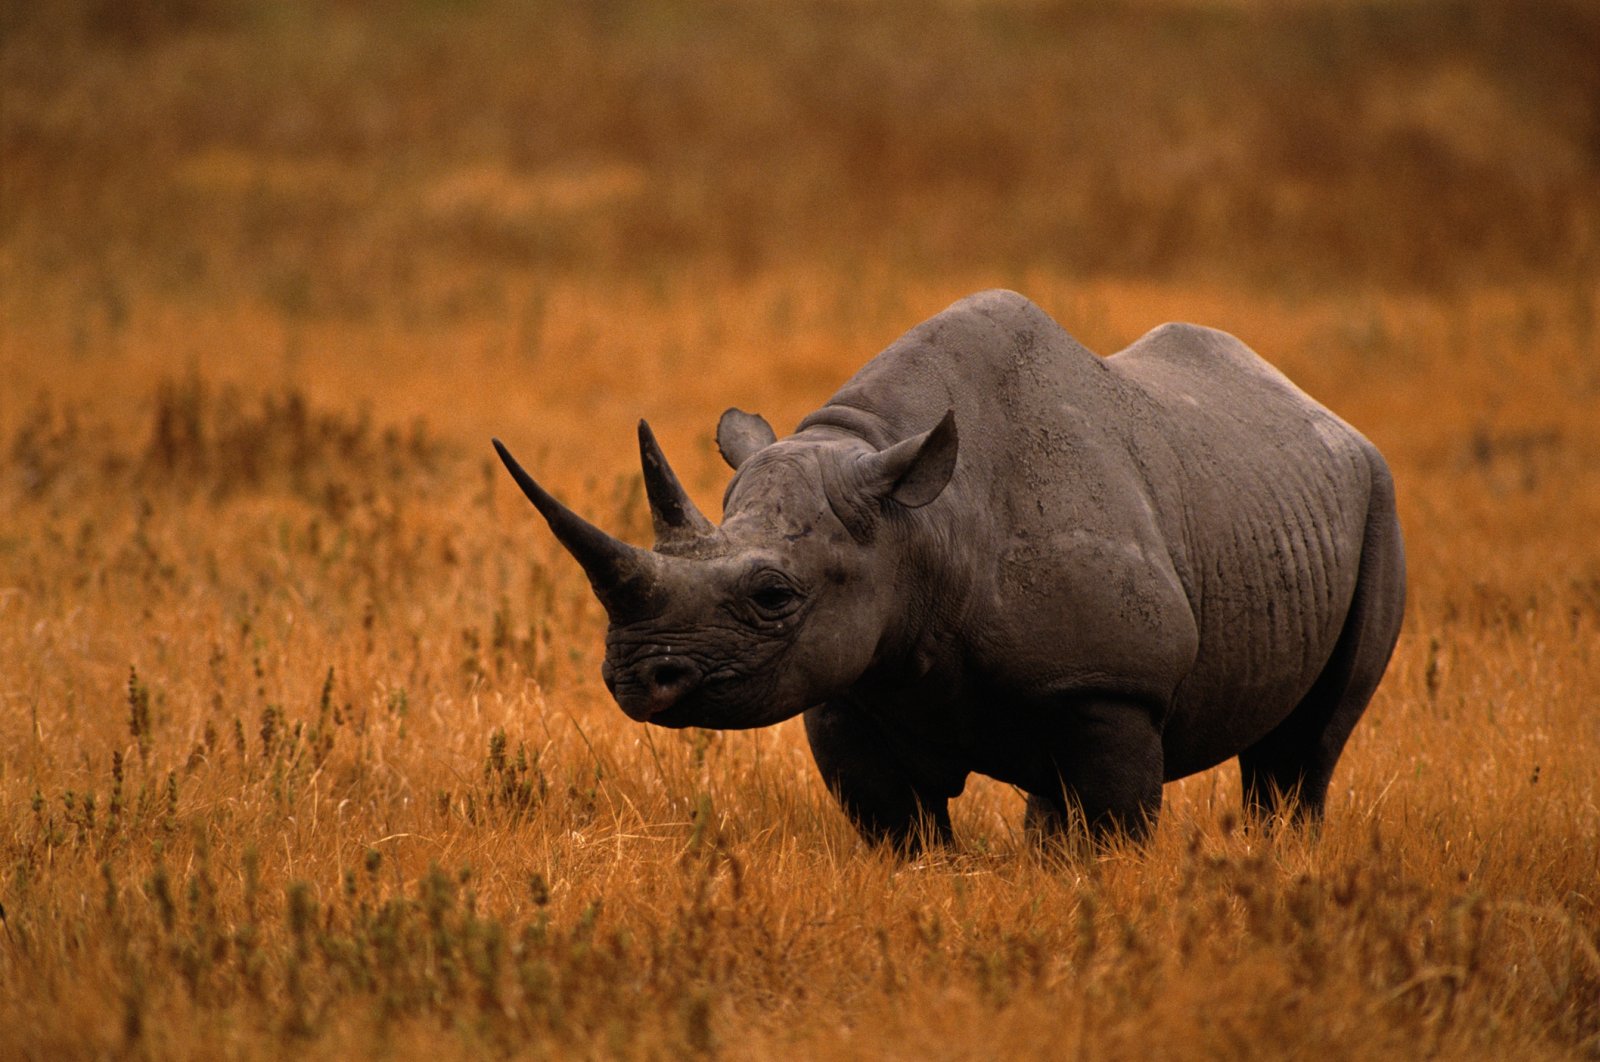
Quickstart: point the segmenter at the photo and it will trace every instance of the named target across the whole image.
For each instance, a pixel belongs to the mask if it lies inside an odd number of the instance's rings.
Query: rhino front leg
[[[880,729],[866,714],[846,704],[830,703],[807,710],[803,717],[808,740],[821,776],[860,834],[871,844],[887,844],[908,855],[918,853],[925,843],[947,844],[953,839],[947,801],[961,789],[960,783],[942,785],[911,770]]]
[[[1149,708],[1119,699],[1074,697],[1060,710],[1051,711],[1043,739],[1048,749],[1051,781],[1029,793],[1025,821],[1026,833],[1037,839],[1068,837],[1078,822],[1087,827],[1089,837],[1097,846],[1120,834],[1141,842],[1155,825],[1162,799],[1163,757],[1160,731]]]

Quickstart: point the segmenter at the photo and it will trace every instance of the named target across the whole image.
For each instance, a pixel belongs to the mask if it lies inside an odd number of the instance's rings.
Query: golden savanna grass
[[[1600,39],[1592,5],[1412,2],[718,2],[274,4],[242,0],[85,2],[0,8],[0,1058],[221,1057],[1600,1058]],[[1394,467],[1409,544],[1411,608],[1390,673],[1345,754],[1320,836],[1241,828],[1236,771],[1227,766],[1173,785],[1151,844],[1068,861],[1025,844],[1016,793],[976,778],[956,807],[957,846],[908,865],[861,846],[818,782],[796,722],[753,733],[655,732],[622,718],[597,680],[603,613],[487,450],[497,433],[564,499],[635,542],[649,535],[630,431],[645,415],[708,512],[726,480],[709,432],[724,406],[757,408],[786,428],[904,329],[972,289],[1022,289],[1094,349],[1109,353],[1166,319],[1231,329],[1376,441]]]

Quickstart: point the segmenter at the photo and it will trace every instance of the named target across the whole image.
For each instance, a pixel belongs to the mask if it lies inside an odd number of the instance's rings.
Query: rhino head
[[[902,631],[912,606],[904,592],[904,512],[928,504],[944,489],[954,471],[958,439],[952,412],[931,429],[881,450],[844,433],[822,431],[779,441],[764,418],[730,409],[718,423],[718,448],[736,473],[724,497],[724,521],[719,528],[702,515],[682,487],[645,422],[639,422],[639,446],[656,541],[651,551],[621,542],[577,515],[536,484],[497,439],[493,443],[514,479],[585,573],[609,620],[602,677],[620,706],[631,718],[669,727],[749,728],[779,722],[841,693],[865,674]]]

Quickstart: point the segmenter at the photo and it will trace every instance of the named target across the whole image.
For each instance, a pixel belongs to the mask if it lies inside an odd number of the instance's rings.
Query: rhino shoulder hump
[[[1052,335],[1061,331],[1060,325],[1034,302],[1017,292],[1005,289],[989,289],[967,297],[953,304],[946,312],[955,316],[984,319],[1003,334],[1014,336],[1029,334],[1037,336]]]

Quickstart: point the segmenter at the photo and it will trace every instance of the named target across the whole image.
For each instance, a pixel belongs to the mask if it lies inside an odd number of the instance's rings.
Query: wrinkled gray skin
[[[950,836],[948,805],[974,770],[1025,790],[1030,830],[1052,834],[1081,814],[1097,839],[1119,830],[1141,837],[1157,815],[1163,783],[1239,757],[1248,811],[1270,815],[1287,799],[1300,818],[1320,818],[1334,763],[1383,674],[1402,623],[1405,566],[1390,474],[1375,447],[1232,336],[1192,325],[1166,324],[1111,358],[1096,358],[1023,296],[997,291],[970,296],[902,336],[780,442],[763,419],[731,409],[718,427],[718,447],[735,470],[719,529],[694,510],[643,422],[639,438],[658,541],[654,552],[627,546],[581,520],[539,488],[495,442],[519,483],[587,573],[610,618],[603,678],[629,717],[670,727],[744,728],[773,724],[801,713],[821,775],[865,837],[909,849]]]

